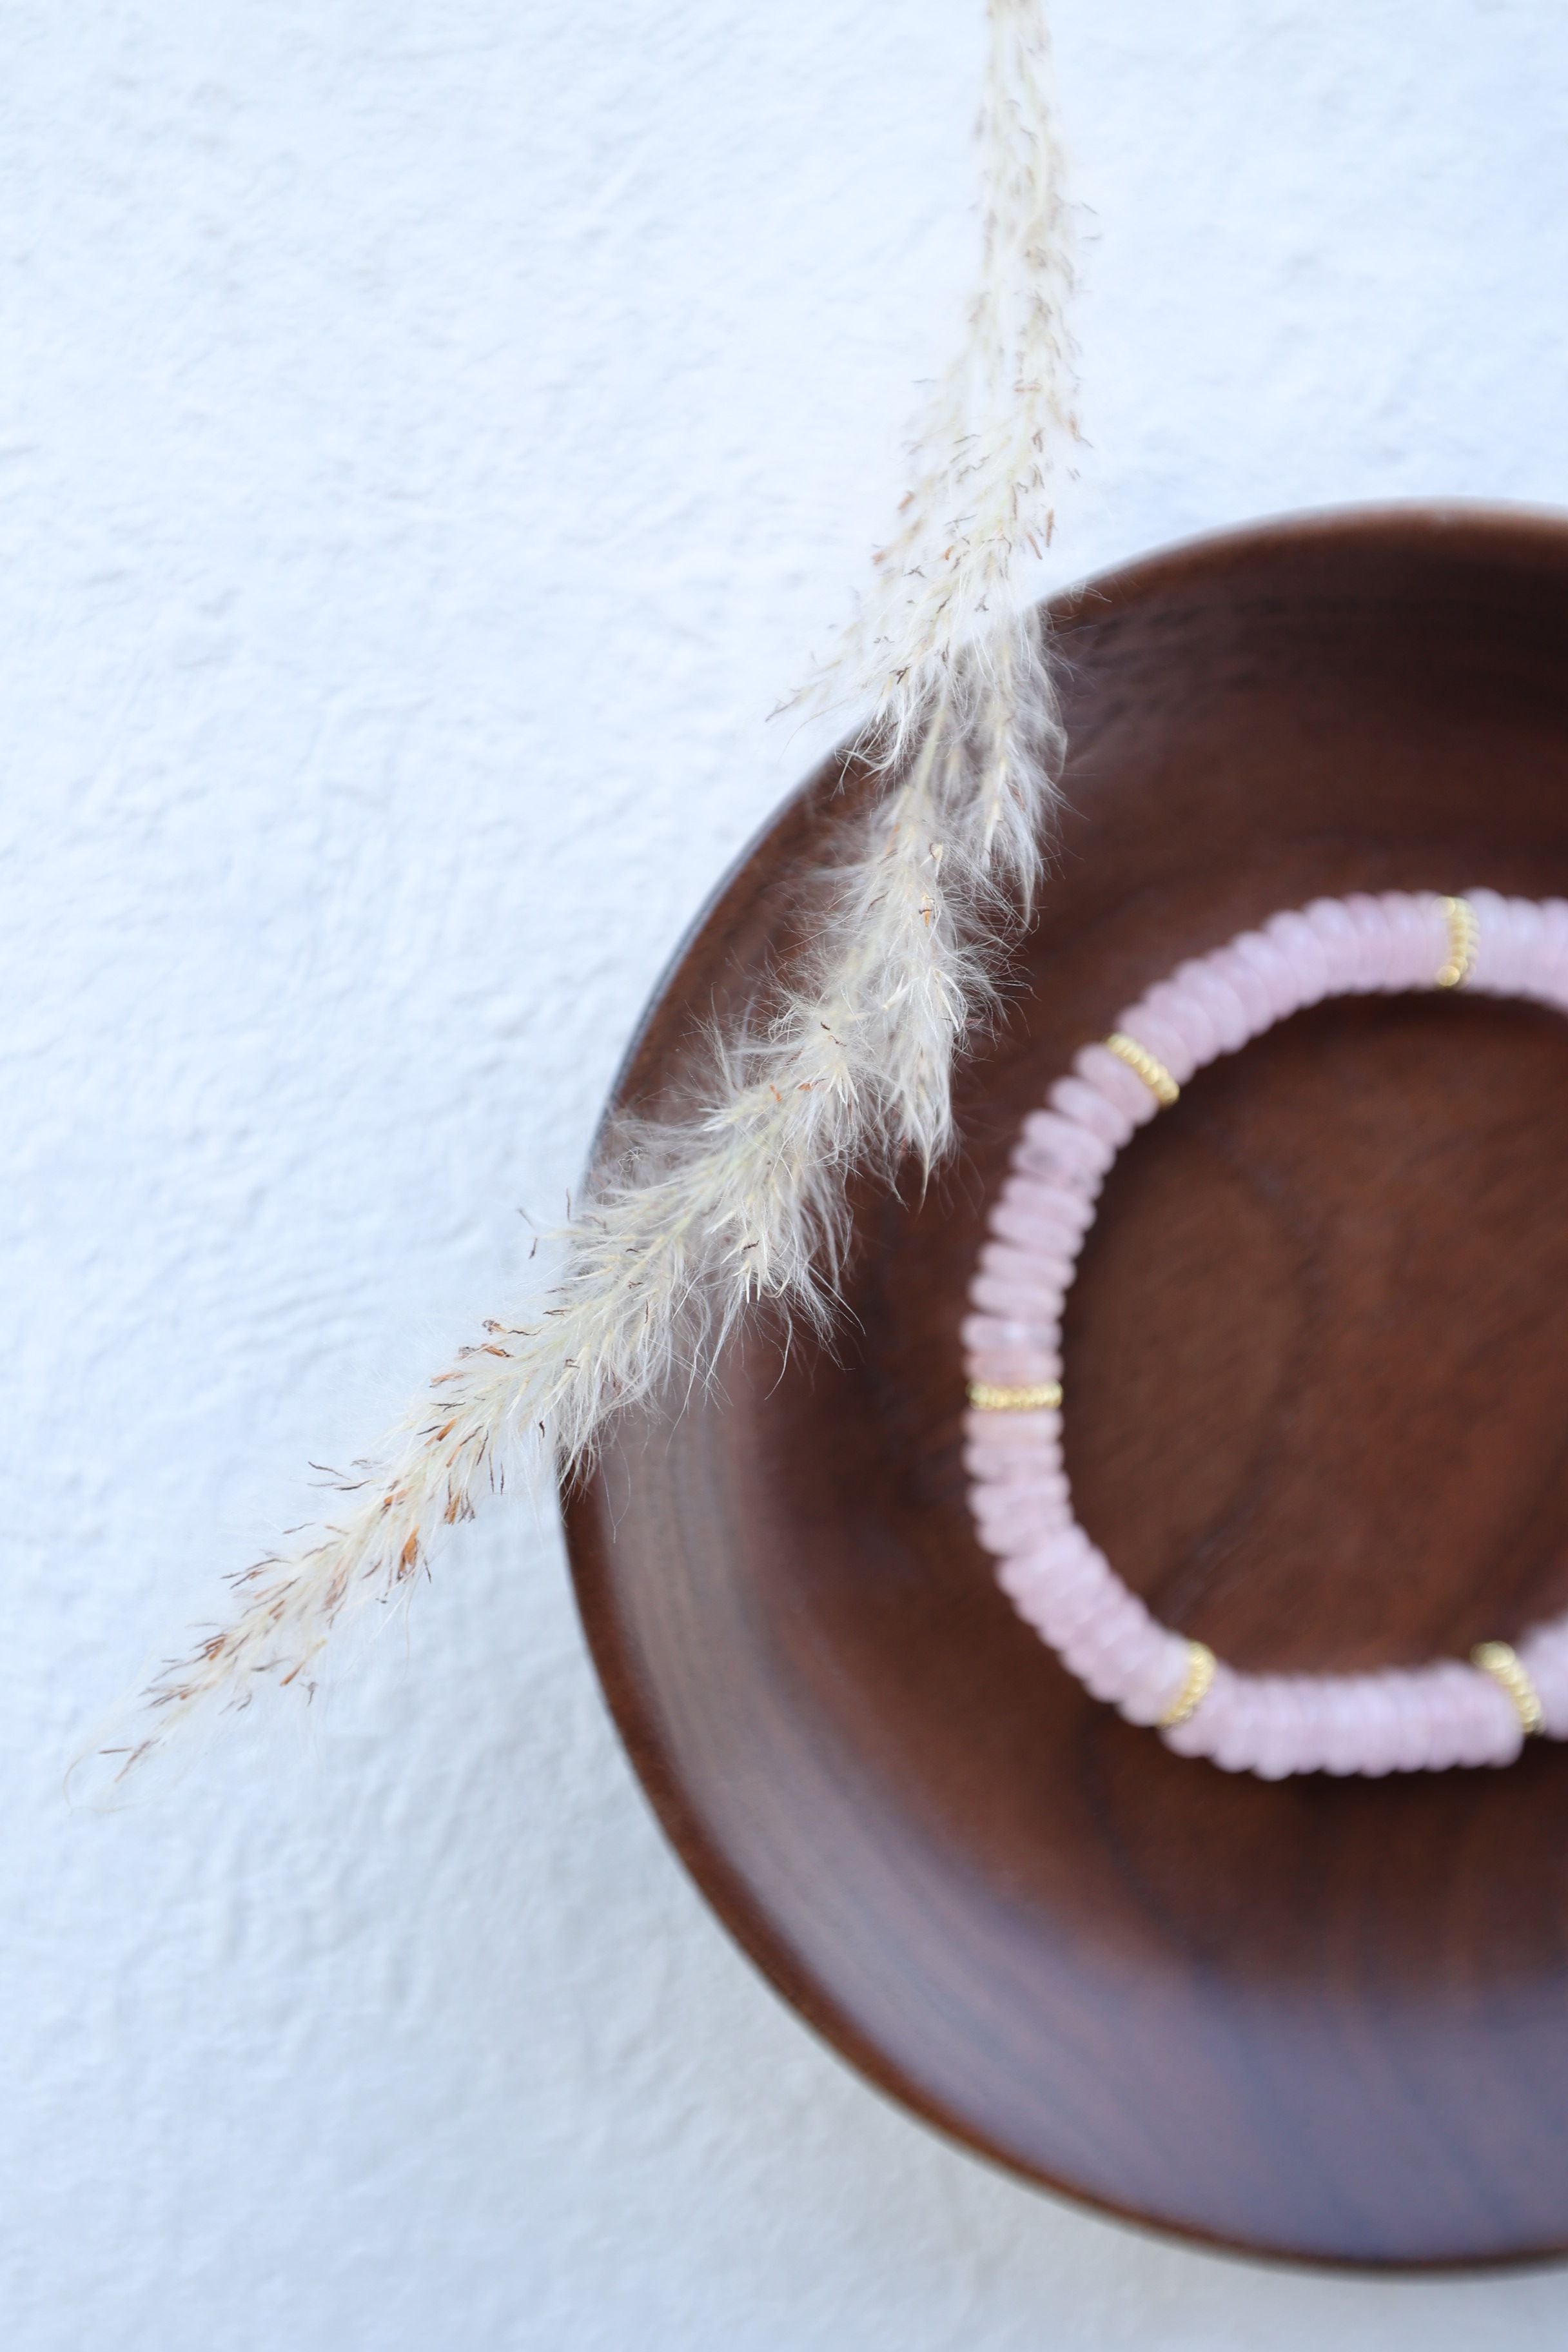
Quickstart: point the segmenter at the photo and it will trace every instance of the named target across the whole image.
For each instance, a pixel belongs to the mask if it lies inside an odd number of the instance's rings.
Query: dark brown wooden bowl
[[[1179,550],[1098,582],[1055,604],[1072,750],[1060,856],[1005,1029],[961,1082],[964,1156],[924,1202],[866,1199],[839,1354],[754,1339],[727,1360],[720,1391],[622,1430],[567,1517],[581,1610],[616,1721],[669,1835],[720,1915],[787,2000],[875,2082],[962,2140],[1030,2178],[1167,2229],[1292,2256],[1397,2264],[1522,2257],[1568,2246],[1568,1750],[1542,1741],[1511,1769],[1268,1785],[1176,1758],[1088,1697],[1005,1604],[970,1529],[959,1456],[959,1317],[984,1213],[1022,1114],[1145,982],[1277,908],[1356,887],[1568,893],[1568,526],[1535,517],[1424,509],[1290,520]],[[1160,1614],[1247,1666],[1352,1668],[1457,1652],[1568,1604],[1568,1021],[1510,1003],[1422,997],[1335,1003],[1299,1017],[1205,1075],[1117,1163],[1069,1307],[1068,1454],[1082,1520]],[[683,1083],[697,1024],[749,996],[789,941],[793,881],[820,840],[837,766],[793,801],[716,899],[657,998],[618,1097],[647,1106]]]

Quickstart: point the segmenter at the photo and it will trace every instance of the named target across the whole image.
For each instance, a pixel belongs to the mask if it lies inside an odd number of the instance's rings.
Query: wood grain
[[[1266,1785],[1176,1759],[1089,1699],[1008,1610],[970,1532],[958,1455],[959,1319],[983,1217],[1019,1121],[1076,1048],[1169,966],[1282,906],[1358,887],[1568,893],[1568,528],[1543,520],[1434,509],[1292,522],[1197,545],[1101,581],[1057,606],[1072,752],[1059,860],[1003,1033],[963,1080],[963,1158],[923,1202],[861,1201],[849,1322],[837,1357],[754,1336],[678,1417],[625,1427],[567,1515],[581,1609],[616,1721],[669,1834],[721,1915],[786,1998],[852,2062],[927,2118],[1025,2175],[1134,2217],[1242,2247],[1332,2261],[1422,2264],[1518,2257],[1568,2246],[1568,1750],[1541,1742],[1509,1771]],[[1244,1665],[1339,1668],[1422,1660],[1568,1605],[1568,1022],[1521,1006],[1442,998],[1333,1003],[1300,1017],[1200,1077],[1118,1162],[1069,1306],[1068,1447],[1079,1514],[1119,1569],[1170,1620]],[[794,801],[723,890],[671,971],[626,1066],[622,1098],[667,1101],[689,1083],[696,1022],[753,992],[767,959],[787,952],[799,862],[820,835],[836,768]]]

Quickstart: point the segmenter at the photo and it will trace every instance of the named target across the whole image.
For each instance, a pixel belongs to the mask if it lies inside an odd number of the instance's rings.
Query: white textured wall
[[[61,1768],[99,1710],[304,1500],[306,1459],[342,1460],[520,1275],[522,1205],[556,1209],[636,1012],[684,920],[821,740],[763,724],[883,524],[910,386],[943,352],[971,245],[969,154],[981,0],[13,0],[0,11],[0,597],[5,1439],[0,2333],[10,2352],[974,2352],[1561,2345],[1568,2274],[1415,2284],[1292,2274],[1158,2243],[1040,2199],[937,2143],[826,2056],[734,1954],[668,1856],[619,1756],[581,1652],[554,1533],[515,1507],[465,1533],[415,1612],[312,1716],[240,1726],[156,1803],[114,1818],[67,1810]],[[1063,79],[1087,227],[1082,479],[1066,499],[1055,578],[1261,509],[1428,491],[1552,500],[1568,484],[1568,11],[1511,0],[1058,0]]]

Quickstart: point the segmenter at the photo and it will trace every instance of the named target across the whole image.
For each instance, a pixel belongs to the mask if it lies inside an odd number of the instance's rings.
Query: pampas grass
[[[826,708],[843,703],[869,711],[871,726],[889,759],[899,760],[947,707],[960,729],[990,707],[1000,721],[1015,701],[1038,709],[1049,688],[1038,643],[1022,644],[1016,622],[1020,558],[1042,553],[1052,534],[1051,475],[1059,447],[1075,437],[1072,354],[1065,321],[1071,282],[1061,160],[1050,100],[1048,43],[1039,0],[991,0],[988,60],[977,131],[985,190],[982,263],[965,337],[935,392],[912,447],[912,478],[894,534],[874,558],[874,587],[800,699]],[[1028,866],[1033,852],[1020,838],[1012,851],[1015,865]]]
[[[990,48],[979,129],[985,203],[982,269],[965,337],[915,441],[911,487],[859,611],[800,699],[855,709],[877,786],[818,877],[815,945],[750,1029],[716,1042],[708,1096],[686,1117],[621,1130],[600,1160],[580,1213],[554,1237],[557,1274],[532,1313],[484,1327],[355,1476],[343,1481],[333,1517],[295,1548],[260,1561],[236,1579],[233,1615],[155,1680],[142,1727],[112,1755],[121,1776],[210,1701],[245,1705],[263,1682],[310,1685],[319,1654],[342,1618],[409,1588],[441,1536],[534,1454],[568,1478],[584,1467],[610,1414],[709,1373],[735,1326],[761,1301],[820,1330],[831,1324],[849,1230],[845,1189],[852,1172],[926,1174],[952,1142],[951,1078],[954,1057],[988,1008],[1006,934],[1029,907],[1038,877],[1059,740],[1047,648],[1025,597],[1021,574],[1049,538],[1053,456],[1071,432],[1061,174],[1048,99],[1047,40],[1038,0],[990,0]]]

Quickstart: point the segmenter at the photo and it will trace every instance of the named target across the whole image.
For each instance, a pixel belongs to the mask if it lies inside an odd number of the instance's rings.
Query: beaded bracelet
[[[1199,1068],[1302,1007],[1336,994],[1460,987],[1532,999],[1568,1012],[1568,901],[1528,902],[1478,889],[1460,898],[1399,893],[1317,900],[1179,968],[1121,1015],[1104,1043],[1088,1045],[1025,1125],[983,1247],[963,1330],[969,1381],[964,1457],[975,1524],[1010,1601],[1089,1691],[1135,1724],[1155,1727],[1172,1750],[1270,1779],[1315,1770],[1365,1774],[1511,1762],[1531,1733],[1568,1739],[1568,1614],[1537,1627],[1516,1643],[1484,1642],[1464,1660],[1363,1675],[1257,1675],[1226,1666],[1205,1645],[1163,1628],[1117,1576],[1074,1517],[1061,1453],[1062,1307],[1104,1178],[1119,1150]]]

